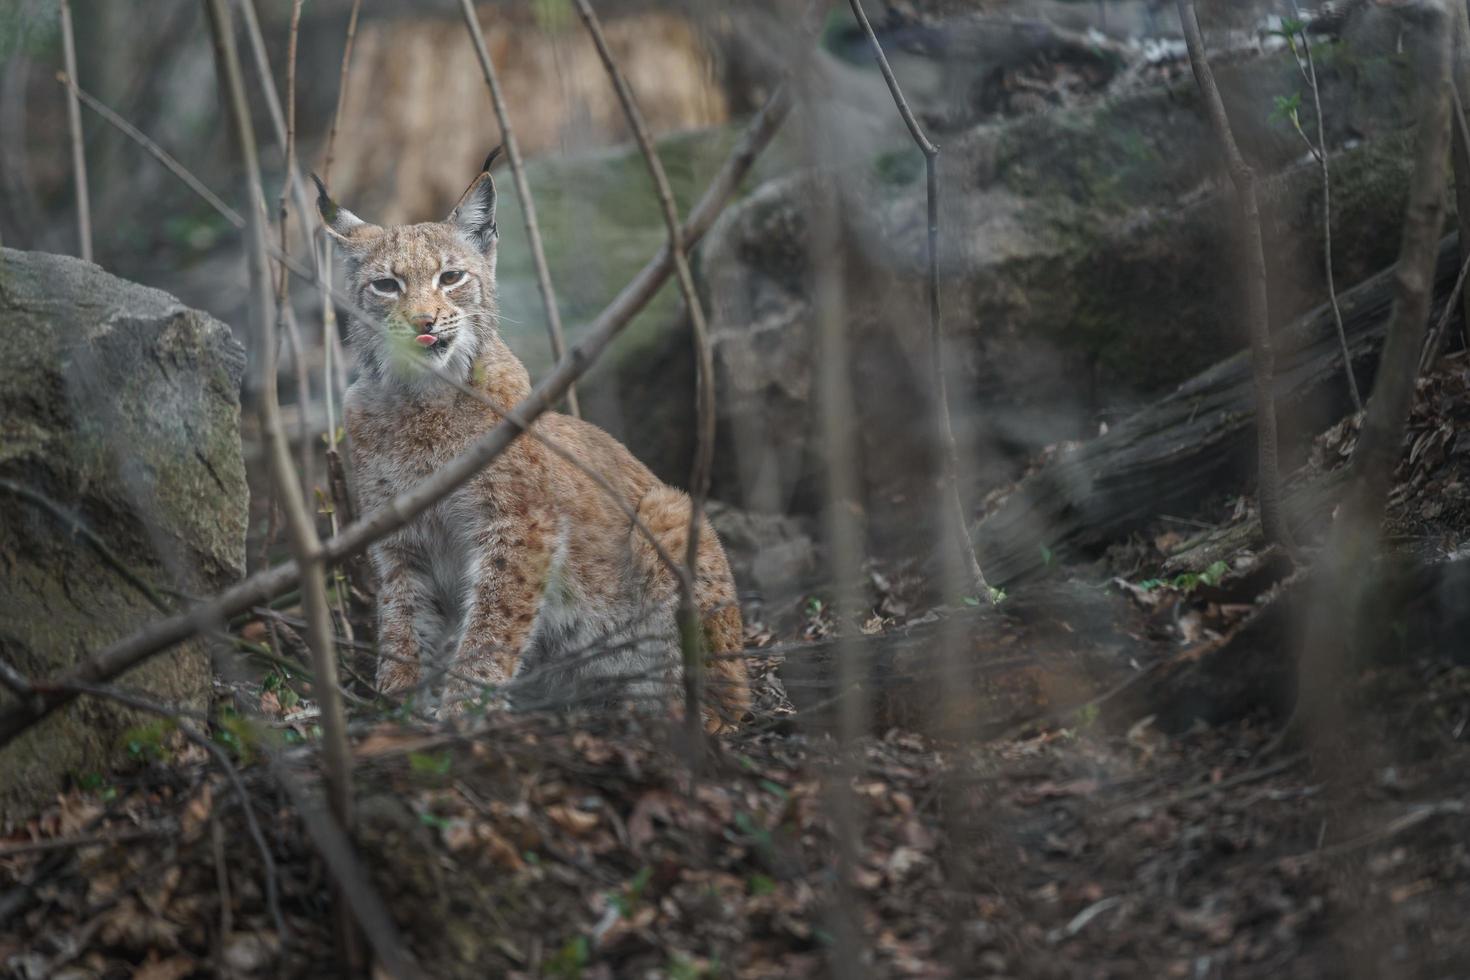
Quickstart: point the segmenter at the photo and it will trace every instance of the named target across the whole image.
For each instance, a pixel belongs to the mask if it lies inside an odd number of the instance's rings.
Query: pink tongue
[[[438,338],[431,334],[424,333],[416,336],[415,341],[424,346],[431,346],[437,343]]]

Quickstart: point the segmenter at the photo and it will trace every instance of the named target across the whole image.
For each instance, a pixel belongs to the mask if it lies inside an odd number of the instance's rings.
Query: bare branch
[[[540,232],[534,201],[525,173],[523,162],[496,71],[472,1],[461,0],[461,9],[488,87],[520,204],[538,288],[546,312],[548,332],[554,359],[560,361],[565,353],[565,341],[558,303],[551,280]],[[581,417],[574,385],[568,388],[566,395],[567,407],[572,416]]]
[[[68,124],[72,158],[77,215],[80,258],[90,262],[93,257],[90,205],[80,108],[74,90],[67,100]],[[77,66],[70,0],[60,0],[60,14],[64,69],[67,77],[76,78]]]
[[[1336,290],[1332,256],[1331,191],[1330,168],[1321,100],[1311,43],[1303,25],[1301,35],[1305,67],[1305,77],[1313,97],[1317,126],[1317,143],[1306,140],[1320,168],[1322,177],[1323,213],[1324,269],[1330,305],[1334,318],[1343,359],[1344,372],[1354,410],[1361,413],[1363,404],[1353,369],[1352,357],[1348,348],[1344,323]],[[1301,21],[1301,13],[1296,0],[1290,0],[1295,19]]]
[[[342,469],[338,450],[336,414],[337,366],[334,362],[339,352],[336,312],[332,300],[332,239],[323,234],[320,244],[321,259],[317,266],[320,274],[323,336],[323,367],[328,449],[329,481],[334,471]],[[324,182],[330,183],[336,138],[346,103],[351,61],[362,0],[354,0],[349,15],[342,59],[339,71],[339,86],[336,103],[327,137],[321,175]],[[335,509],[330,517],[331,531],[335,536],[339,529]]]
[[[666,244],[593,322],[586,336],[500,424],[480,438],[469,450],[411,489],[322,544],[320,556],[330,564],[354,555],[401,527],[466,481],[497,456],[576,379],[580,377],[667,280],[672,271],[671,251]],[[264,603],[296,586],[302,580],[297,561],[293,561],[256,574],[184,614],[161,620],[96,652],[68,673],[65,681],[86,683],[108,680],[222,620]],[[763,148],[769,143],[789,110],[787,90],[779,87],[754,119],[689,216],[681,236],[686,243],[694,243],[709,229]],[[5,744],[76,696],[62,690],[39,699],[39,703],[15,705],[0,713],[0,746]],[[310,280],[313,274],[296,264],[291,270]]]
[[[244,229],[245,219],[215,194],[192,173],[151,139],[100,101],[79,87],[74,77],[62,72],[55,75],[59,82],[70,90],[84,104],[107,122],[141,147],[193,191],[237,229]]]
[[[689,490],[691,507],[686,535],[685,573],[679,578],[680,604],[678,614],[684,663],[685,706],[687,730],[692,744],[697,744],[703,733],[701,722],[702,636],[694,592],[698,574],[698,551],[704,502],[709,486],[716,426],[713,360],[704,313],[691,273],[675,201],[663,165],[629,85],[614,60],[599,21],[587,0],[575,0],[576,7],[588,30],[628,120],[655,187],[668,236],[668,246],[675,269],[677,282],[689,315],[697,365],[697,442]]]
[[[1245,270],[1246,315],[1251,347],[1256,400],[1258,493],[1262,524],[1267,539],[1294,555],[1295,547],[1282,507],[1274,385],[1275,366],[1269,322],[1266,264],[1254,172],[1241,154],[1235,140],[1209,61],[1192,0],[1176,0],[1190,61],[1209,123],[1218,141],[1240,205],[1242,247]]]
[[[353,0],[349,16],[344,49],[339,72],[339,89],[330,127],[328,133],[321,173],[324,182],[330,183],[336,138],[341,118],[345,108],[351,59],[362,0]]]
[[[275,335],[270,316],[271,297],[263,219],[264,205],[255,141],[234,38],[224,0],[207,0],[218,70],[246,178],[247,259],[251,285],[251,311],[259,374],[261,426],[266,452],[301,574],[303,601],[309,624],[308,641],[313,657],[313,671],[319,682],[318,698],[321,705],[325,763],[334,813],[343,826],[351,826],[351,757],[347,746],[344,714],[338,681],[321,546],[292,468],[280,420],[276,394]]]
[[[1463,225],[1460,234],[1462,266],[1453,288],[1439,319],[1426,338],[1420,359],[1419,372],[1424,373],[1434,361],[1440,348],[1450,319],[1463,296],[1470,305],[1470,299],[1463,291],[1467,275],[1470,271],[1470,234]],[[1451,121],[1455,151],[1452,157],[1456,168],[1457,202],[1464,201],[1459,210],[1467,216],[1461,221],[1470,221],[1470,166],[1465,167],[1466,196],[1462,198],[1460,188],[1462,159],[1470,164],[1470,133],[1458,84],[1450,86],[1449,93],[1452,105]],[[1465,343],[1470,348],[1470,319],[1465,308],[1461,306],[1462,328],[1466,332]],[[1461,52],[1456,57],[1463,57],[1465,53]]]
[[[850,6],[869,43],[894,102],[911,136],[924,155],[926,167],[926,205],[928,229],[927,248],[928,278],[927,282],[930,330],[931,381],[935,390],[937,438],[943,453],[942,480],[952,534],[966,566],[969,579],[965,589],[975,588],[981,598],[989,599],[992,595],[976,555],[958,486],[958,451],[950,415],[944,354],[938,263],[939,218],[937,160],[940,149],[928,139],[904,97],[880,43],[859,0],[850,0]]]
[[[283,158],[286,179],[298,209],[301,232],[307,241],[312,240],[313,229],[311,201],[300,172],[288,150],[288,139],[285,115],[275,83],[257,13],[254,0],[238,0],[244,26],[270,121],[275,142]]]

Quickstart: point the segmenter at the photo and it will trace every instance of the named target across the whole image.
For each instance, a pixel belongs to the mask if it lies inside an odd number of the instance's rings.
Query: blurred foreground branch
[[[1403,442],[1414,393],[1431,299],[1438,238],[1443,218],[1449,132],[1450,29],[1443,2],[1424,2],[1406,15],[1418,23],[1417,59],[1420,99],[1414,175],[1410,188],[1399,261],[1394,276],[1394,308],[1377,375],[1352,463],[1351,485],[1329,536],[1318,587],[1311,606],[1299,669],[1298,719],[1309,738],[1322,747],[1352,745],[1351,727],[1341,715],[1340,699],[1355,617],[1360,610],[1369,578],[1367,571],[1377,554],[1386,501]]]
[[[703,307],[692,277],[674,198],[664,167],[627,81],[614,60],[599,21],[587,0],[574,0],[579,14],[586,26],[617,95],[653,181],[668,236],[667,241],[678,285],[689,316],[697,368],[696,391],[697,441],[689,488],[690,510],[686,535],[685,571],[679,576],[680,604],[677,613],[683,655],[686,726],[691,745],[697,745],[701,737],[701,680],[703,669],[703,634],[695,597],[695,586],[698,576],[698,549],[704,504],[710,482],[716,419],[713,360]],[[698,753],[691,753],[691,760],[698,760]]]
[[[327,599],[322,549],[292,466],[277,404],[276,340],[271,315],[271,289],[267,267],[264,201],[254,135],[235,42],[224,0],[208,0],[209,19],[215,47],[216,63],[247,183],[246,238],[253,340],[257,346],[261,425],[266,452],[300,572],[313,672],[319,683],[316,693],[321,706],[325,762],[329,796],[335,816],[344,828],[351,825],[351,756],[347,746],[344,711],[338,685],[334,641]]]

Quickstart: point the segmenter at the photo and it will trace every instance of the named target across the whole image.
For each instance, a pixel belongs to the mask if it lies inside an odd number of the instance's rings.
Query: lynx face
[[[336,240],[347,261],[349,295],[363,315],[353,317],[349,338],[363,369],[385,379],[394,378],[414,386],[437,384],[432,368],[457,380],[465,380],[486,339],[495,329],[497,315],[495,276],[496,262],[495,187],[488,170],[479,175],[444,222],[385,227],[370,224],[333,202],[318,180],[318,204],[327,232]]]

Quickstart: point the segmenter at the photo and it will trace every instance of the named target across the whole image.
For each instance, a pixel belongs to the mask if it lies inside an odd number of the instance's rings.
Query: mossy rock
[[[225,325],[161,292],[111,276],[94,265],[68,257],[2,249],[0,264],[0,485],[0,658],[29,677],[46,678],[66,671],[83,658],[162,615],[157,606],[174,607],[178,596],[216,592],[244,575],[247,493],[239,432],[239,389],[245,366],[244,353]],[[138,717],[110,703],[84,698],[0,751],[0,826],[11,824],[74,778],[108,768],[122,757],[119,742]],[[209,694],[211,671],[206,649],[194,641],[127,674],[123,683],[162,701],[199,707]]]

